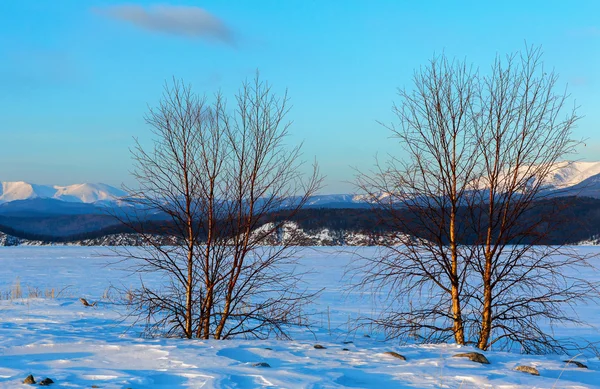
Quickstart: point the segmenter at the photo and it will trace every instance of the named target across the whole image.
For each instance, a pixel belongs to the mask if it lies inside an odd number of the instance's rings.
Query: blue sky
[[[83,182],[102,182],[117,186],[124,182],[131,185],[129,148],[135,136],[145,141],[150,135],[143,119],[148,107],[157,103],[165,80],[174,76],[192,84],[196,91],[210,94],[218,89],[231,96],[243,80],[253,75],[256,69],[280,91],[288,88],[293,107],[288,119],[293,121],[289,143],[304,142],[304,156],[308,161],[316,158],[327,177],[324,193],[350,192],[355,167],[365,169],[373,164],[375,154],[399,151],[387,132],[377,121],[392,122],[391,108],[398,87],[410,86],[413,70],[441,51],[452,57],[464,58],[482,68],[489,66],[495,55],[521,50],[526,43],[543,46],[545,64],[554,68],[581,108],[579,113],[585,116],[579,123],[575,134],[588,140],[576,158],[600,161],[600,1],[349,1],[310,1],[306,0],[134,2],[84,0],[1,0],[0,11],[0,181],[22,180],[42,184],[69,184]]]

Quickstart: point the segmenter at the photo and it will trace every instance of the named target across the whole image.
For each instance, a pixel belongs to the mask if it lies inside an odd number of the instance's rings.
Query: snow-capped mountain
[[[600,198],[600,162],[560,162],[552,169],[552,173],[546,179],[543,185],[544,193],[553,192],[557,196],[583,196],[596,198]],[[334,195],[318,195],[311,197],[307,203],[308,207],[319,208],[317,207],[330,208],[358,208],[367,207],[374,201],[370,196],[362,194],[336,194]],[[391,202],[398,199],[394,197],[390,197],[390,193],[383,193],[378,196],[378,200],[383,202],[389,197]]]
[[[111,186],[104,184],[80,184],[65,186],[38,185],[20,181],[21,182],[2,182],[2,187],[0,193],[0,203],[5,203],[17,200],[46,199],[54,199],[68,202],[87,203],[93,203],[104,200],[109,201],[115,201],[121,197],[126,196],[126,192]]]
[[[389,201],[395,201],[397,199],[388,193],[382,193],[377,196],[376,200],[373,196],[365,194],[337,194],[317,195],[311,196],[307,202],[306,207],[313,208],[325,207],[330,208],[363,208],[368,207],[374,203],[382,202]]]
[[[119,205],[118,199],[125,197],[127,193],[117,188],[104,184],[92,184],[88,183],[65,186],[53,185],[38,185],[20,181],[21,182],[2,182],[0,193],[0,204],[20,200],[45,199],[53,199],[67,202],[93,204],[99,205],[106,203]],[[557,196],[576,195],[600,198],[600,162],[559,162],[544,184],[545,190],[556,191]],[[316,208],[359,208],[368,207],[372,200],[369,196],[357,194],[326,194],[312,196],[307,203],[307,207]],[[390,194],[381,194],[379,201],[387,198]]]
[[[350,194],[328,194],[326,195],[315,195],[309,198],[306,204],[306,207],[312,208],[329,207],[333,208],[340,207],[352,207],[350,208],[365,206],[369,205],[358,196]]]
[[[549,187],[555,189],[563,189],[578,186],[593,177],[600,175],[600,162],[559,162],[556,166],[551,175],[546,181],[545,184]],[[589,182],[591,185],[592,181]]]
[[[583,196],[596,198],[600,198],[600,162],[560,162],[552,169],[552,173],[546,179],[543,185],[544,193],[553,192],[557,196]],[[349,208],[366,207],[374,201],[370,196],[357,194],[353,195],[349,194],[337,194],[335,195],[317,195],[310,198],[307,204],[308,207],[319,208],[317,207],[332,208]],[[391,195],[388,193],[383,193],[379,195],[378,201],[384,201]],[[390,198],[390,202],[398,199]]]

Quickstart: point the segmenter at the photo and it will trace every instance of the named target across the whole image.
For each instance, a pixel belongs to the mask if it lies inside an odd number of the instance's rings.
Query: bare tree
[[[480,282],[474,293],[475,310],[481,314],[476,321],[478,330],[476,344],[483,350],[502,340],[517,344],[527,352],[559,351],[561,344],[542,326],[552,322],[578,322],[574,303],[589,300],[597,288],[594,284],[576,275],[590,265],[587,259],[568,247],[543,245],[547,235],[564,221],[559,204],[547,207],[545,185],[554,173],[562,159],[573,152],[578,143],[572,139],[572,129],[578,118],[575,109],[566,106],[568,97],[567,93],[557,93],[557,74],[543,68],[541,48],[529,48],[522,54],[507,56],[504,61],[497,58],[488,75],[482,78],[478,91],[479,113],[473,136],[477,140],[480,165],[477,188],[469,202],[470,211],[466,221],[474,230],[475,239],[472,265]],[[546,205],[542,211],[540,204]]]
[[[385,213],[387,217],[381,219],[397,225],[397,230],[408,234],[398,233],[396,242],[388,247],[389,251],[377,258],[366,258],[368,265],[362,282],[372,284],[389,294],[390,300],[394,302],[377,322],[385,329],[390,337],[404,337],[414,333],[416,325],[428,330],[422,335],[426,341],[445,341],[452,338],[459,344],[465,343],[463,306],[468,302],[464,290],[468,265],[460,246],[465,230],[458,222],[458,212],[470,186],[476,161],[477,144],[470,136],[474,118],[475,74],[465,63],[453,62],[441,58],[432,60],[429,66],[415,73],[414,82],[416,87],[414,91],[399,90],[403,105],[393,107],[401,126],[390,126],[393,135],[399,139],[408,157],[408,161],[392,158],[386,165],[378,165],[377,171],[359,176],[358,187],[370,195],[376,211]],[[424,293],[429,295],[425,302],[420,298]]]
[[[284,209],[294,215],[320,187],[321,181],[316,165],[308,179],[301,173],[300,146],[288,149],[285,144],[290,124],[284,121],[289,108],[287,94],[280,98],[257,76],[254,81],[244,83],[236,98],[233,108],[229,109],[225,98],[220,94],[215,95],[212,103],[193,93],[190,87],[176,81],[166,88],[160,107],[150,111],[147,120],[155,136],[152,149],[138,142],[133,152],[135,167],[134,175],[140,187],[131,198],[145,213],[166,215],[170,221],[161,233],[172,235],[174,246],[163,246],[155,238],[156,231],[147,229],[149,223],[136,216],[124,221],[145,238],[147,245],[143,250],[128,250],[125,257],[136,260],[136,271],[140,273],[161,274],[163,281],[159,287],[145,283],[132,294],[133,305],[146,321],[149,332],[177,336],[221,339],[237,335],[265,337],[271,334],[286,336],[286,326],[303,322],[302,307],[314,296],[301,287],[301,274],[295,268],[296,255],[290,240],[277,247],[264,245],[268,238],[282,228],[284,222],[269,222],[269,214]]]
[[[390,337],[418,336],[422,341],[446,341],[453,338],[457,344],[473,344],[484,350],[494,344],[506,348],[517,342],[525,351],[556,351],[561,345],[543,326],[557,322],[578,320],[568,310],[575,302],[590,300],[596,285],[573,275],[574,268],[589,266],[588,259],[565,247],[541,246],[560,212],[537,212],[536,208],[545,194],[545,184],[560,160],[573,151],[572,129],[577,117],[575,110],[566,108],[567,94],[556,92],[557,75],[542,68],[540,49],[527,49],[524,53],[497,60],[489,73],[484,75],[461,62],[450,62],[442,55],[414,74],[415,91],[399,90],[401,103],[393,109],[401,123],[389,127],[404,149],[403,158],[392,158],[373,172],[358,176],[358,187],[370,196],[375,210],[399,232],[397,238],[380,257],[364,259],[359,286],[373,285],[388,296],[387,307],[376,321]]]

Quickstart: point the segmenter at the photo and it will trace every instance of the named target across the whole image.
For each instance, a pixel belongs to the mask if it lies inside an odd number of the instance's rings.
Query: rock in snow
[[[453,355],[453,357],[462,358],[468,358],[469,360],[483,364],[490,364],[490,363],[486,357],[482,354],[477,352],[469,352],[467,353],[461,353]]]
[[[535,367],[522,365],[518,365],[520,366],[515,367],[515,370],[531,374],[532,375],[538,376],[540,375],[539,371]]]
[[[23,381],[24,384],[35,384],[36,382],[33,376],[33,375],[29,374]]]
[[[567,361],[563,361],[568,364],[572,364],[579,368],[587,369],[588,367],[588,366],[580,362],[572,360],[565,360]]]
[[[49,378],[45,378],[39,382],[39,385],[42,386],[48,386],[54,383],[55,382],[51,379]]]
[[[406,358],[402,355],[396,352],[392,351],[383,352],[385,353],[383,354],[388,355],[393,357],[399,359],[406,361]]]

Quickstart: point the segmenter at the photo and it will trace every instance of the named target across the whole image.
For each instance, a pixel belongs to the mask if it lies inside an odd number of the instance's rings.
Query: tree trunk
[[[456,208],[453,204],[450,217],[450,233],[451,265],[451,295],[453,319],[453,330],[456,343],[463,346],[465,342],[461,307],[460,303],[461,299],[459,288],[458,269],[458,256],[455,230],[456,226]]]
[[[480,332],[477,347],[482,350],[487,350],[489,347],[489,341],[491,333],[492,321],[492,290],[490,280],[491,261],[487,260],[486,266],[485,277],[483,281],[484,291],[483,296],[482,319]]]
[[[188,247],[187,262],[187,267],[188,273],[186,289],[186,303],[185,332],[185,336],[189,339],[193,338],[192,325],[192,304],[193,282],[193,246]]]
[[[456,276],[457,264],[456,247],[453,243],[452,254],[452,258],[453,278],[451,288],[452,309],[453,317],[453,330],[456,343],[460,345],[464,345],[465,343],[463,323],[462,317],[461,304],[460,306],[461,299],[459,291],[459,284],[458,280]]]

